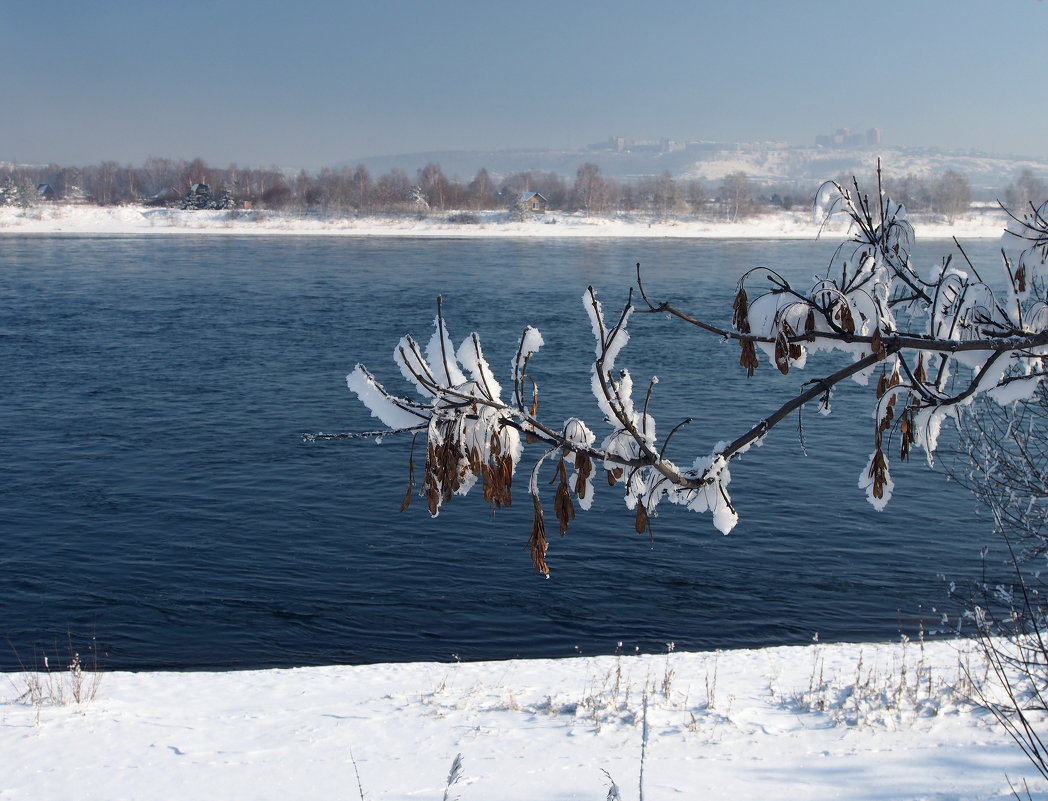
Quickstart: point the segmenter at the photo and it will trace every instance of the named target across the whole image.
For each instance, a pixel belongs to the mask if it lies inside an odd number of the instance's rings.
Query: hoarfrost
[[[380,420],[391,429],[407,429],[424,425],[429,417],[429,409],[416,403],[390,395],[362,365],[358,364],[346,378],[348,388],[353,391],[372,415]]]

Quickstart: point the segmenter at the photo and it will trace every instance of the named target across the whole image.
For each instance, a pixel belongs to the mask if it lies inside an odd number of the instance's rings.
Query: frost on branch
[[[486,500],[496,508],[512,504],[511,490],[512,478],[522,451],[518,426],[506,424],[511,415],[501,399],[501,388],[484,357],[477,334],[470,334],[455,351],[438,305],[438,313],[434,323],[435,331],[424,353],[410,335],[402,338],[393,356],[404,376],[425,400],[421,402],[396,397],[388,392],[359,364],[347,378],[347,384],[369,410],[395,433],[425,430],[427,435],[427,452],[421,494],[425,497],[431,515],[436,516],[442,503],[449,501],[454,494],[466,495],[480,478]]]
[[[865,385],[872,376],[878,378],[873,409],[873,450],[858,482],[875,508],[882,509],[891,497],[890,449],[906,460],[914,446],[922,449],[931,463],[943,422],[956,416],[981,392],[1006,404],[1033,392],[1043,376],[1048,310],[1044,301],[1045,216],[1037,212],[1013,223],[1012,234],[1035,244],[1023,251],[1016,266],[1004,261],[1005,299],[998,299],[961,250],[963,267],[947,257],[924,278],[910,262],[913,233],[902,207],[880,194],[872,200],[858,189],[830,183],[818,194],[821,214],[845,214],[852,222],[852,238],[840,246],[827,274],[816,278],[811,287],[796,287],[771,268],[754,269],[741,278],[733,308],[734,332],[719,332],[741,343],[740,365],[752,376],[761,362],[760,353],[782,373],[805,367],[819,351],[843,351],[852,362],[787,403],[768,422],[770,427],[822,391],[823,403],[828,407],[830,389],[848,376]],[[772,286],[753,298],[748,286],[757,277]],[[666,310],[713,331],[667,304],[650,305],[652,311]],[[750,442],[756,431],[736,442]]]
[[[542,442],[548,448],[532,468],[528,490],[533,502],[534,518],[530,546],[535,568],[548,575],[545,557],[548,546],[539,475],[546,466],[552,468],[552,506],[561,536],[566,533],[578,507],[588,510],[595,500],[595,471],[602,469],[610,486],[622,486],[626,506],[635,513],[635,529],[645,533],[660,501],[666,499],[699,511],[712,510],[717,526],[727,533],[737,520],[725,489],[729,479],[725,462],[690,479],[658,450],[655,421],[646,408],[658,379],[651,380],[641,405],[635,399],[631,373],[615,364],[629,337],[627,325],[635,309],[629,302],[610,325],[592,287],[582,297],[591,321],[595,344],[590,386],[608,429],[598,447],[598,437],[581,418],[573,417],[555,429],[538,419],[538,386],[528,373],[528,362],[543,344],[540,332],[530,327],[524,330],[512,361],[513,397],[509,404],[502,400],[502,388],[483,355],[478,335],[472,334],[455,350],[439,304],[433,334],[424,351],[410,335],[401,340],[393,356],[405,379],[414,386],[422,401],[393,396],[360,364],[347,378],[347,385],[392,433],[425,431],[427,444],[424,475],[420,490],[432,515],[456,494],[465,495],[480,481],[486,500],[496,508],[512,504],[512,482],[521,454],[521,434],[529,442]]]
[[[1004,404],[1031,396],[1043,378],[1048,347],[1048,313],[1044,277],[1048,240],[1047,205],[1014,219],[1008,235],[1025,246],[1017,261],[1003,260],[1002,293],[996,294],[961,250],[923,274],[910,261],[913,232],[903,208],[877,191],[872,199],[858,188],[830,183],[820,193],[825,214],[844,214],[852,221],[850,239],[840,245],[826,272],[805,286],[795,286],[774,268],[755,268],[740,278],[728,328],[701,321],[668,303],[651,301],[637,274],[642,306],[633,306],[633,291],[619,312],[608,315],[592,286],[581,297],[595,341],[589,383],[605,430],[574,417],[557,426],[539,418],[539,390],[527,367],[544,342],[536,329],[526,328],[510,364],[513,391],[507,402],[474,333],[455,349],[438,303],[433,333],[424,350],[412,337],[403,337],[393,357],[422,400],[393,396],[361,365],[347,379],[350,389],[393,432],[426,432],[426,462],[420,491],[433,515],[456,494],[464,495],[479,482],[492,507],[510,506],[512,483],[524,442],[543,444],[527,482],[534,514],[530,545],[535,568],[548,575],[546,513],[551,508],[563,536],[580,508],[592,507],[599,473],[621,491],[639,532],[647,532],[663,501],[710,514],[716,527],[727,534],[739,519],[728,492],[731,461],[765,437],[777,424],[812,400],[828,411],[831,393],[850,377],[869,393],[871,451],[857,482],[875,508],[883,509],[892,495],[891,459],[907,460],[915,447],[931,462],[944,421],[955,419],[980,394]],[[836,351],[834,371],[809,381],[762,420],[704,454],[681,461],[683,469],[665,455],[680,421],[661,441],[648,405],[659,381],[652,377],[640,393],[629,370],[618,365],[638,314],[668,314],[741,346],[740,367],[751,375],[766,361],[784,375],[810,366]]]

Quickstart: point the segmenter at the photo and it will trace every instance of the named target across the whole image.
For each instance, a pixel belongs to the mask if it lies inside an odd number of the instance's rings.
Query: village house
[[[548,203],[547,199],[539,193],[535,192],[525,192],[522,196],[522,201],[529,212],[534,213],[545,213]]]

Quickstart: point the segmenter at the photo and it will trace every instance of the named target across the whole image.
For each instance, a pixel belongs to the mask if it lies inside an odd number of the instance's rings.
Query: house
[[[536,192],[524,192],[521,197],[523,204],[528,211],[532,213],[543,213],[547,210],[548,201],[544,196]]]
[[[48,183],[41,183],[36,186],[37,197],[41,200],[48,201],[54,201],[56,197],[54,189]]]
[[[194,183],[183,197],[181,207],[183,210],[188,209],[194,210],[215,208],[215,201],[211,191],[208,185],[201,183]]]

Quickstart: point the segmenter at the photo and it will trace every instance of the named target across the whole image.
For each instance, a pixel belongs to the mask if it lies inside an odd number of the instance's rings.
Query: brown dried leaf
[[[577,473],[574,491],[577,497],[581,500],[586,497],[587,482],[593,471],[593,464],[591,459],[588,454],[581,453],[577,453],[575,457],[575,465]]]
[[[775,344],[774,357],[776,366],[783,375],[789,374],[790,354],[790,347],[787,338],[786,330],[790,327],[784,323],[776,338]]]
[[[554,504],[555,512],[559,522],[559,532],[562,537],[566,534],[569,524],[574,519],[576,515],[569,487],[566,481],[561,481],[558,485],[555,494]]]
[[[900,374],[898,361],[896,360],[891,374],[888,381],[888,387],[895,387],[901,384],[901,374]]]
[[[887,483],[887,463],[882,450],[879,446],[876,450],[868,472],[868,476],[873,479],[873,498],[882,499],[884,494],[884,489]]]
[[[884,415],[881,420],[879,426],[879,432],[883,432],[889,429],[894,418],[893,405],[894,398],[892,398],[886,406]]]
[[[849,305],[845,301],[837,304],[837,309],[834,316],[840,324],[840,327],[847,333],[855,333],[855,322]]]
[[[741,340],[741,347],[742,351],[739,362],[741,366],[746,368],[748,377],[752,377],[758,365],[758,361],[756,349],[754,342],[750,340]]]
[[[548,544],[545,534],[545,529],[542,509],[537,496],[532,496],[534,510],[532,531],[529,542],[531,557],[536,570],[544,575],[549,576],[549,569],[545,560],[545,556],[548,549]]]
[[[429,445],[428,454],[425,469],[425,476],[424,485],[428,508],[431,516],[436,516],[439,508],[441,496],[439,481],[436,472],[436,467],[437,459],[435,446]]]
[[[805,333],[807,336],[809,341],[815,341],[816,323],[815,310],[810,308],[805,321]]]
[[[735,297],[733,304],[733,324],[737,330],[743,333],[748,333],[750,330],[748,320],[748,299],[744,288],[740,285],[739,289]]]
[[[883,368],[876,387],[876,396],[878,399],[884,396],[888,388],[888,382],[886,373]]]
[[[649,517],[645,506],[642,502],[638,500],[635,521],[635,531],[642,534],[647,532],[649,528]]]
[[[871,353],[875,355],[879,361],[886,358],[887,352],[883,344],[880,330],[878,328],[874,333],[871,339]]]
[[[478,448],[474,447],[469,449],[467,453],[467,460],[470,472],[476,476],[480,476],[482,464],[481,458],[481,454]]]
[[[916,440],[916,428],[914,418],[915,409],[912,405],[908,405],[904,410],[900,422],[901,441],[900,448],[900,461],[908,461],[911,449]]]
[[[483,492],[485,500],[496,508],[508,507],[512,505],[512,475],[513,467],[511,458],[508,454],[494,458],[491,464],[484,464],[482,470]]]
[[[918,359],[916,367],[913,373],[913,376],[916,383],[922,384],[926,383],[927,377],[923,362],[923,353],[918,355]]]

